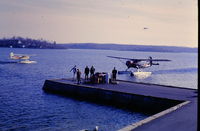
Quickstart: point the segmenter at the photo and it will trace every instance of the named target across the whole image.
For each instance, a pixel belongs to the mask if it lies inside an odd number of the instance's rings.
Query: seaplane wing
[[[172,60],[164,59],[152,59],[152,61],[170,61]],[[148,60],[149,60],[149,59],[148,58]]]
[[[119,57],[111,56],[107,56],[107,57],[119,59],[131,60],[133,59],[127,58]]]
[[[152,57],[149,57],[149,59],[140,59],[128,58],[120,57],[110,56],[106,56],[108,57],[118,59],[122,59],[134,61],[139,61],[137,62],[142,61],[170,61],[172,60],[164,59],[152,59]]]
[[[22,57],[27,56],[35,56],[35,54],[14,54],[14,55]]]

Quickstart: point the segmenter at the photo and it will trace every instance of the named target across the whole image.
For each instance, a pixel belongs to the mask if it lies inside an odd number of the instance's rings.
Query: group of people
[[[69,71],[72,72],[73,72],[73,80],[75,80],[75,76],[76,76],[77,84],[80,84],[81,82],[81,73],[80,69],[77,69],[76,65]],[[89,72],[90,74],[90,78],[94,78],[93,77],[95,73],[95,69],[94,66],[90,66],[92,67],[90,68],[87,66],[86,65],[84,72],[85,76],[85,80],[88,81],[89,79]],[[114,68],[112,71],[112,80],[115,81],[116,81],[116,79],[117,71],[115,67]]]
[[[81,80],[81,72],[78,68],[77,70],[76,64],[70,71],[71,72],[72,70],[73,74],[73,80],[75,80],[75,75],[76,77],[77,83],[80,84]],[[95,68],[93,66],[89,69],[88,65],[87,67],[86,65],[84,72],[85,76],[85,80],[89,80],[89,74],[90,72],[90,77],[92,77],[93,76],[95,72]]]

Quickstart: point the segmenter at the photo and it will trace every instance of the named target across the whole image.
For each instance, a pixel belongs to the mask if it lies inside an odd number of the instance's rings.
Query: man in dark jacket
[[[113,81],[117,81],[116,80],[117,71],[114,66],[114,70],[113,68],[112,73]]]
[[[88,80],[89,71],[90,71],[88,67],[89,66],[86,66],[85,70],[84,74],[85,72],[85,80]]]
[[[91,78],[94,74],[95,70],[96,69],[92,66],[90,70],[90,76]]]
[[[81,80],[81,72],[78,68],[77,70],[77,84],[80,84]]]

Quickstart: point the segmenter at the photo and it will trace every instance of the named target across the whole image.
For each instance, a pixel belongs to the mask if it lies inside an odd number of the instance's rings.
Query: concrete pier
[[[122,108],[124,107],[136,111],[151,114],[148,118],[120,129],[120,131],[128,131],[133,130],[144,131],[148,130],[149,131],[175,131],[197,131],[197,90],[170,86],[158,85],[154,84],[138,83],[118,80],[118,84],[83,84],[83,83],[79,85],[70,79],[55,79],[53,80],[46,80],[43,87],[44,91],[49,92],[62,94],[79,99],[84,99],[89,101],[93,101],[102,103],[109,104]]]

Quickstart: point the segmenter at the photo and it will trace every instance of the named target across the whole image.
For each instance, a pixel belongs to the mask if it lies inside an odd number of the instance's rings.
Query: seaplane
[[[153,65],[159,65],[159,63],[153,63],[156,62],[161,62],[170,61],[172,60],[164,59],[153,59],[150,55],[150,57],[146,59],[142,59],[126,58],[122,57],[110,56],[106,56],[108,57],[117,59],[122,60],[126,60],[125,64],[124,62],[123,62],[127,67],[128,68],[124,71],[118,71],[118,74],[122,74],[125,73],[130,72],[130,75],[133,76],[137,77],[138,78],[142,78],[140,79],[146,78],[152,74],[152,72],[145,72],[141,71],[141,69],[151,67]],[[137,70],[136,72],[128,71],[131,68],[136,68]]]
[[[10,54],[10,59],[16,60],[20,60],[19,63],[25,64],[38,63],[35,61],[28,60],[30,59],[30,56],[36,56],[34,55],[20,54],[14,54],[12,51]]]

